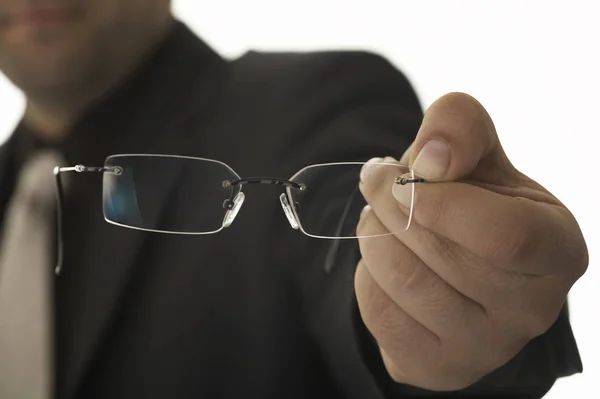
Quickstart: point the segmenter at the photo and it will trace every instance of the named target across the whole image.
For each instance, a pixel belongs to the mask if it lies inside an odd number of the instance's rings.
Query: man
[[[415,184],[414,221],[408,232],[371,239],[335,241],[310,239],[289,228],[275,208],[274,192],[263,186],[253,188],[235,224],[217,234],[199,236],[158,234],[108,225],[102,218],[101,175],[72,174],[64,210],[64,271],[54,282],[56,355],[54,367],[56,398],[342,397],[346,398],[459,397],[469,396],[543,397],[557,378],[582,371],[564,303],[569,289],[587,268],[587,249],[576,222],[559,200],[511,166],[500,145],[492,123],[482,106],[469,96],[455,93],[442,97],[422,115],[416,98],[405,78],[380,57],[362,53],[266,54],[250,53],[230,63],[222,59],[171,16],[169,0],[0,1],[0,69],[28,96],[24,119],[1,152],[3,205],[9,202],[22,165],[41,148],[54,148],[66,158],[66,164],[103,165],[106,156],[123,153],[188,155],[223,161],[245,176],[265,175],[290,176],[305,165],[400,155],[427,184]],[[393,233],[409,211],[409,185],[381,185],[373,168],[364,167],[360,189],[369,204],[355,229],[360,236]],[[197,189],[191,181],[169,189],[157,182],[156,193],[165,199],[159,215],[163,220],[180,220],[201,213],[202,204],[175,207],[169,201],[171,193]]]

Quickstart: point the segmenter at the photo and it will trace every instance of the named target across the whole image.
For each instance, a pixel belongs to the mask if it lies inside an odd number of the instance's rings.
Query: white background
[[[597,398],[600,373],[600,311],[600,273],[597,267],[600,241],[599,216],[596,205],[600,196],[598,174],[600,158],[599,98],[600,94],[600,36],[599,11],[595,1],[432,1],[272,0],[173,0],[175,13],[224,56],[234,57],[251,48],[260,50],[365,49],[384,54],[411,79],[425,107],[444,93],[451,91],[466,91],[480,100],[494,118],[502,143],[513,162],[519,169],[545,186],[567,205],[578,219],[587,241],[590,254],[590,266],[586,275],[574,287],[571,294],[572,323],[583,359],[585,373],[559,381],[545,398]],[[23,106],[22,96],[0,74],[0,142],[5,139],[20,116]]]

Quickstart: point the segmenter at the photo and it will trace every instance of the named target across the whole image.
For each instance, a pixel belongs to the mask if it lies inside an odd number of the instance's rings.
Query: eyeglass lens
[[[291,205],[301,228],[307,235],[322,238],[351,238],[358,237],[356,229],[359,222],[361,210],[366,206],[367,202],[359,187],[360,183],[360,176],[364,163],[341,163],[309,166],[303,169],[290,179],[292,181],[303,184],[306,188],[301,191],[291,188],[287,189]],[[396,208],[391,214],[396,215],[392,231],[388,230],[384,233],[372,233],[372,237],[402,232],[408,227],[409,217],[395,211],[398,204],[393,197],[392,190],[396,178],[403,176],[410,176],[409,169],[405,166],[389,163],[375,164],[369,175],[369,190],[374,190],[373,194],[382,208]]]
[[[147,155],[118,155],[107,158],[105,167],[121,166],[122,174],[105,172],[103,180],[103,211],[106,220],[119,225],[152,231],[190,234],[213,233],[222,229],[227,209],[224,204],[231,196],[235,197],[241,190],[241,186],[224,188],[223,182],[240,179],[238,175],[225,164],[217,161],[175,156]],[[197,209],[198,212],[187,213],[175,212],[157,217],[161,212],[156,212],[162,201],[168,194],[169,209]]]

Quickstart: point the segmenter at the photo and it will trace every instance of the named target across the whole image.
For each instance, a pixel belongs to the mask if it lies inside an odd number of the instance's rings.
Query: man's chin
[[[82,93],[88,90],[93,81],[84,63],[70,62],[62,62],[55,60],[47,60],[44,64],[30,65],[26,68],[22,69],[17,75],[10,77],[14,84],[23,91],[27,98],[46,107],[56,107],[61,108],[75,102]]]

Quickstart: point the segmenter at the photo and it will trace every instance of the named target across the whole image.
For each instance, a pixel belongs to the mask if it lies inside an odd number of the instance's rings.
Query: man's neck
[[[56,143],[61,141],[67,136],[74,121],[80,113],[73,109],[67,110],[51,109],[37,106],[32,101],[28,101],[27,103],[23,120],[30,130],[36,134],[42,141],[49,143]]]

